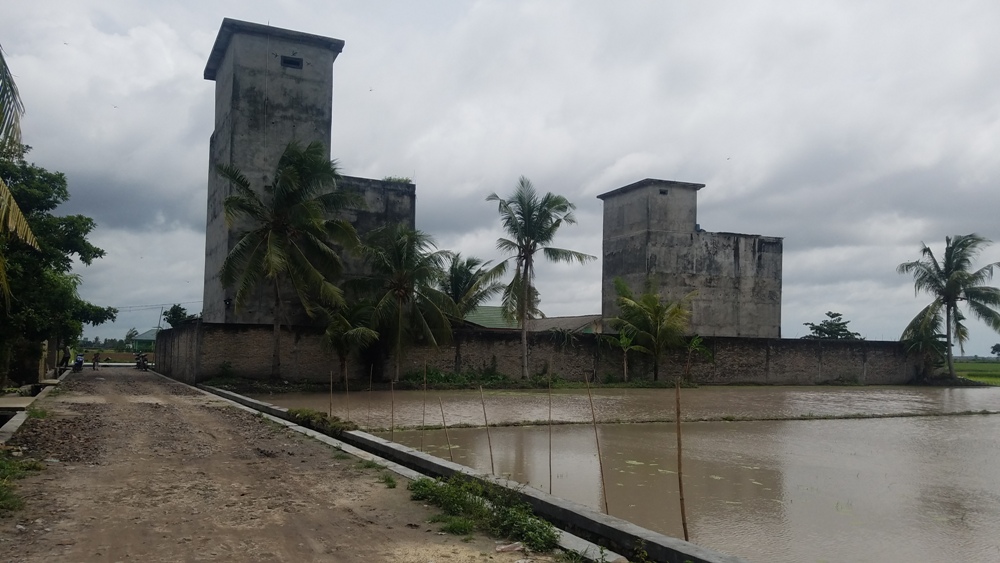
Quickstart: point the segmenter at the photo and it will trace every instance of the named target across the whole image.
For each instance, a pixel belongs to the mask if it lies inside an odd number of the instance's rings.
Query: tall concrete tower
[[[690,332],[704,336],[733,336],[780,338],[782,271],[782,238],[732,233],[711,233],[701,230],[697,223],[697,193],[705,185],[653,179],[646,179],[599,195],[604,207],[603,230],[602,315],[606,318],[617,317],[616,294],[613,284],[615,278],[620,276],[636,294],[643,292],[647,278],[656,284],[655,288],[665,299],[678,300],[694,290]]]
[[[219,280],[219,268],[238,239],[239,225],[230,230],[225,224],[223,203],[230,190],[229,184],[218,176],[216,169],[219,164],[232,165],[240,169],[255,188],[268,184],[281,153],[290,141],[296,140],[305,145],[316,140],[329,147],[331,138],[333,63],[345,44],[342,40],[226,18],[223,22],[204,71],[204,79],[215,81],[215,126],[210,145],[203,321],[207,322],[268,324],[273,320],[273,296],[262,290],[237,314],[232,301],[236,291],[224,289]],[[302,312],[293,312],[287,322],[301,321]]]

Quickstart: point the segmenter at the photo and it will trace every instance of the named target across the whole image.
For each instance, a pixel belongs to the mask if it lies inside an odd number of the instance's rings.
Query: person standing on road
[[[70,353],[70,349],[68,345],[64,345],[61,359],[58,366],[64,368],[68,367],[71,355]]]
[[[95,352],[92,357],[92,370],[95,371],[99,370],[99,358],[100,354],[99,352]]]

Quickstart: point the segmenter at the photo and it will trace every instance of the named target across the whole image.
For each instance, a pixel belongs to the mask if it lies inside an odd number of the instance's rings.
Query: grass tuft
[[[447,517],[467,519],[473,523],[474,527],[498,537],[505,537],[522,542],[533,551],[549,551],[556,546],[558,535],[552,524],[535,516],[528,505],[519,498],[514,491],[499,486],[463,478],[457,475],[446,481],[422,478],[412,482],[408,486],[413,500],[425,501],[443,510]]]
[[[385,485],[388,489],[393,489],[397,487],[397,483],[395,477],[391,473],[387,472],[382,472],[379,476],[378,480]]]
[[[12,481],[25,477],[30,472],[44,469],[44,465],[37,461],[29,458],[23,459],[14,457],[7,451],[0,451],[0,515],[23,508],[23,500],[16,494]]]

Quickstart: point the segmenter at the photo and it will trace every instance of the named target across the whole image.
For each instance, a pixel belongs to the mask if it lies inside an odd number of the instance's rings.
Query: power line
[[[199,301],[163,303],[139,305],[133,305],[113,306],[120,312],[132,312],[150,310],[154,310],[163,307],[169,307],[177,304],[181,305],[194,304],[199,304],[203,302],[199,300]]]

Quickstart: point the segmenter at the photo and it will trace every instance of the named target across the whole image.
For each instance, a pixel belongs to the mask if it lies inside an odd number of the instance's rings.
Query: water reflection
[[[692,541],[755,561],[1000,561],[1000,548],[993,532],[1000,523],[1000,449],[994,436],[1000,435],[999,416],[949,417],[860,420],[685,423],[685,490]],[[673,424],[600,425],[610,513],[648,528],[676,536],[680,535]],[[604,503],[593,432],[588,426],[558,426],[553,428],[552,493],[601,510]],[[499,428],[492,431],[496,471],[542,490],[548,490],[548,428],[536,426]],[[483,429],[459,429],[450,433],[456,461],[487,472],[491,461]],[[446,458],[448,449],[442,431],[427,431],[423,438],[425,449]],[[398,442],[419,447],[420,431],[396,432]]]
[[[683,390],[685,420],[726,417],[747,418],[794,418],[807,415],[824,416],[867,414],[941,413],[985,410],[1000,411],[1000,388],[972,388],[956,389],[901,387],[704,387]],[[395,391],[394,422],[396,426],[420,426],[424,420],[428,424],[442,424],[437,399],[443,401],[448,424],[483,424],[483,414],[478,391],[429,391],[424,411],[424,393],[418,391]],[[594,389],[594,403],[598,421],[638,421],[671,419],[673,415],[673,389]],[[486,391],[485,398],[490,424],[500,424],[521,421],[543,421],[548,419],[548,396],[545,391],[531,390]],[[351,392],[350,401],[351,418],[363,427],[389,428],[390,422],[390,393],[386,391],[366,392]],[[553,390],[553,418],[558,421],[587,422],[591,420],[590,404],[585,390]],[[328,409],[329,397],[321,392],[253,396],[285,407],[310,408],[323,411]],[[341,392],[334,395],[334,415],[347,417],[347,397]]]
[[[1000,561],[1000,540],[994,532],[1000,525],[1000,416],[979,415],[851,420],[808,420],[684,423],[685,493],[692,541],[759,562],[855,561]],[[684,391],[685,411],[692,417],[727,415],[752,416],[871,413],[941,413],[1000,408],[1000,389],[884,388],[709,388]],[[598,426],[611,514],[673,536],[681,535],[678,505],[674,424],[602,424]],[[552,493],[601,510],[604,496],[592,426],[565,425],[552,427]],[[496,471],[541,490],[549,490],[549,428],[542,426],[491,428]],[[603,390],[594,398],[599,420],[670,416],[673,393],[668,390]],[[548,402],[544,392],[493,392],[485,397],[491,422],[546,418]],[[490,454],[484,429],[451,429],[450,433],[456,462],[489,472]],[[483,421],[478,392],[431,393],[431,402],[442,396],[449,423]],[[395,431],[396,441],[448,458],[448,449],[443,431]],[[556,420],[589,420],[590,412],[585,392],[563,391],[554,400]],[[396,413],[401,424],[420,425],[420,393],[396,393]],[[373,425],[388,426],[388,402],[382,416],[373,400]],[[325,408],[325,397],[312,407]]]

